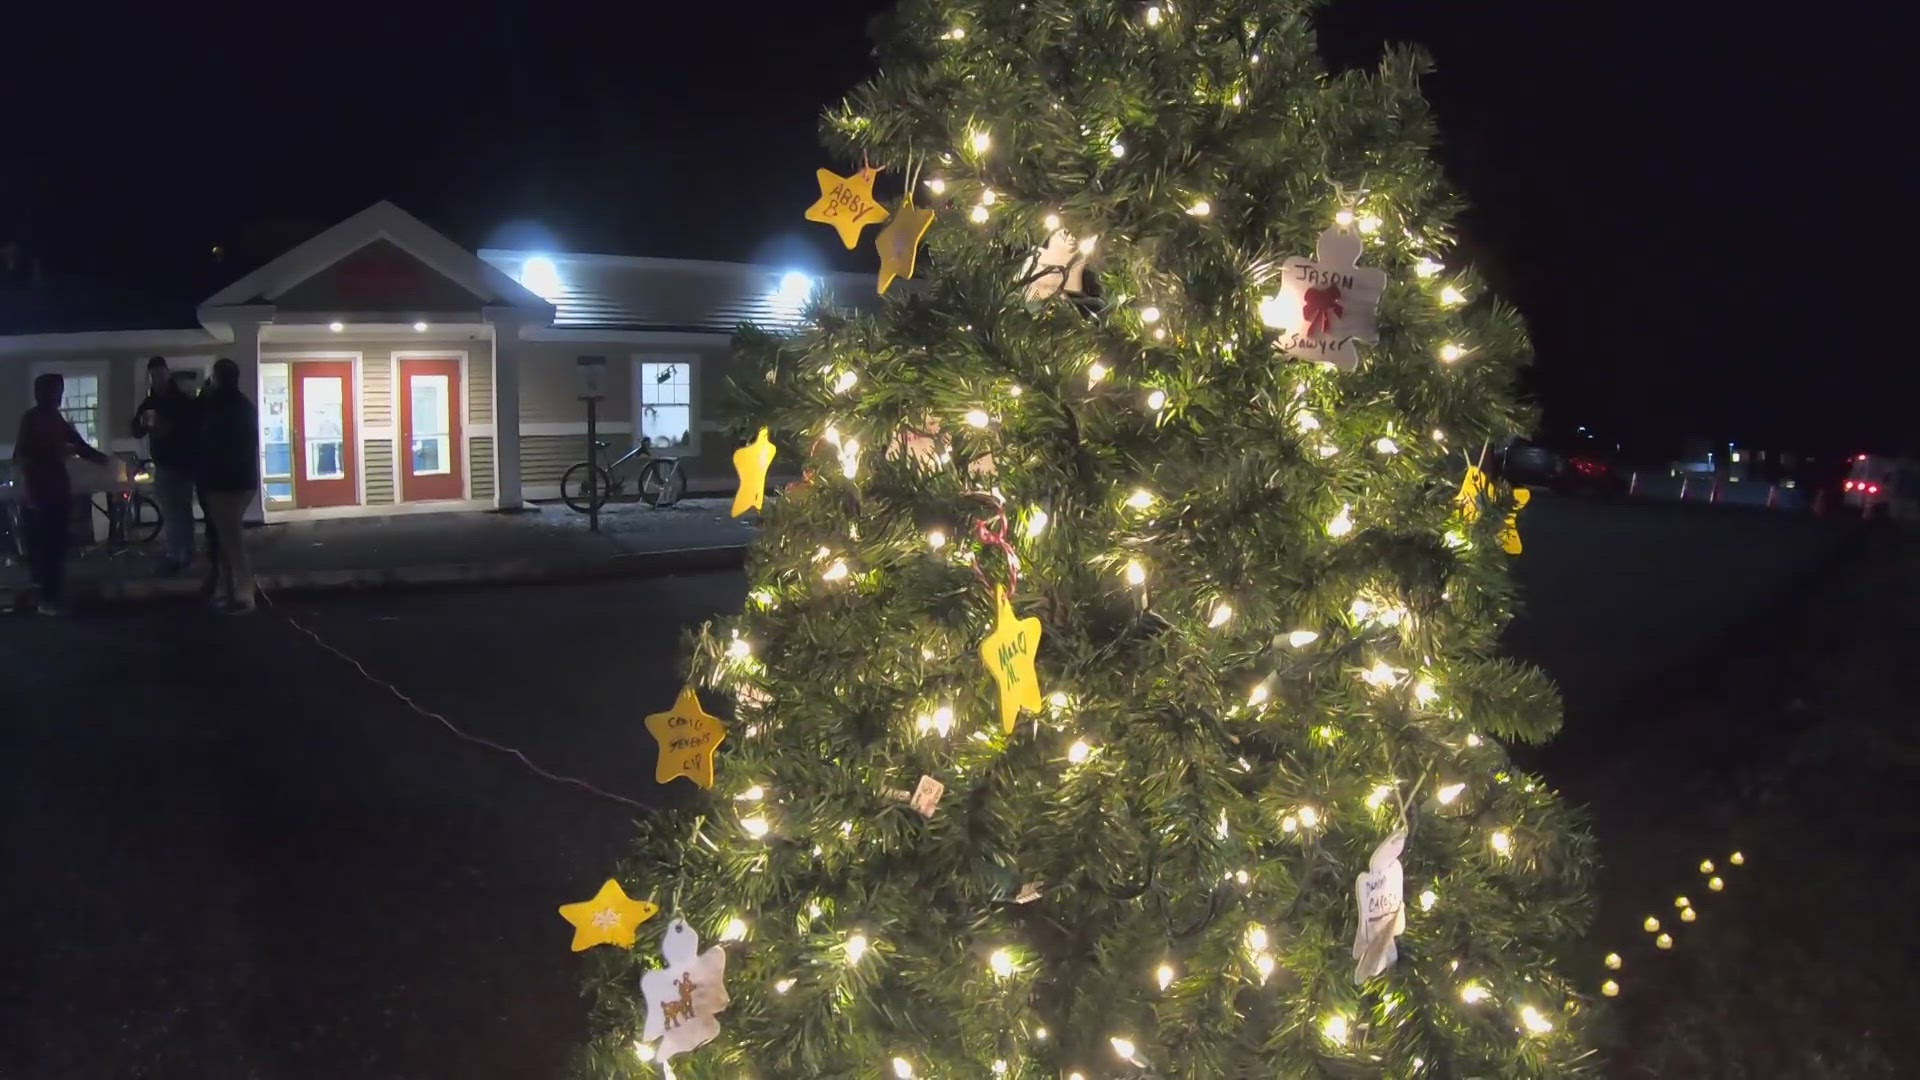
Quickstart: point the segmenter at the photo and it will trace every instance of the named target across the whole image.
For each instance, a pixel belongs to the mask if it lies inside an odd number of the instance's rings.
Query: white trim
[[[507,274],[389,202],[383,200],[298,245],[210,297],[200,305],[201,311],[248,303],[260,297],[270,301],[378,239],[387,240],[475,296],[478,306],[505,305],[552,319],[554,306],[525,288]]]
[[[588,429],[585,421],[522,423],[519,429],[522,436],[546,436],[585,435]],[[630,434],[634,431],[631,421],[596,422],[596,434]]]
[[[495,435],[496,426],[493,422],[470,424],[464,429],[468,437],[480,436],[491,437]]]
[[[171,348],[191,348],[223,343],[221,339],[203,329],[177,330],[91,331],[83,332],[0,336],[0,354],[39,352],[67,352],[147,349],[158,353]]]
[[[264,520],[270,524],[345,518],[381,517],[433,513],[486,511],[494,508],[490,500],[456,500],[330,507],[266,511]]]
[[[520,338],[528,342],[599,343],[626,345],[648,345],[666,348],[713,347],[728,347],[732,338],[728,332],[655,331],[576,329],[521,325]]]
[[[637,446],[641,432],[640,420],[644,403],[645,385],[640,376],[645,363],[681,363],[687,367],[687,407],[689,411],[689,441],[687,446],[671,448],[676,456],[697,457],[701,451],[703,429],[700,421],[703,415],[701,389],[702,357],[697,354],[677,353],[634,353],[630,355],[630,379],[632,390],[629,407],[634,418],[631,428],[634,437],[631,441]]]
[[[391,425],[374,426],[366,425],[361,428],[361,438],[362,442],[373,441],[391,441],[397,438],[397,428]]]

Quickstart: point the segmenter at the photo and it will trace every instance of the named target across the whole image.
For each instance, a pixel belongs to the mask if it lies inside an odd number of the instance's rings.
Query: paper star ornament
[[[1004,588],[996,588],[996,622],[994,631],[984,640],[980,648],[981,658],[997,686],[1003,730],[1010,735],[1014,731],[1019,713],[1023,708],[1037,713],[1042,707],[1042,697],[1034,665],[1035,655],[1042,636],[1041,623],[1037,617],[1017,618]]]
[[[683,919],[675,918],[667,925],[660,948],[666,967],[642,974],[640,984],[646,1003],[646,1018],[642,1034],[643,1042],[658,1042],[658,1055],[663,1064],[675,1056],[698,1048],[720,1033],[718,1014],[726,1009],[731,1001],[724,984],[726,956],[724,946],[713,946],[701,954],[696,933]]]
[[[732,504],[731,517],[738,517],[750,509],[763,510],[768,470],[776,454],[776,449],[769,439],[767,429],[762,427],[754,441],[733,452],[733,463],[739,478],[739,484]]]
[[[1485,472],[1477,465],[1469,464],[1456,500],[1460,520],[1469,524],[1477,521],[1481,515],[1483,502],[1494,498],[1493,487]]]
[[[806,220],[827,224],[835,228],[847,249],[852,250],[857,246],[861,230],[866,226],[886,220],[890,214],[873,198],[872,188],[879,169],[868,166],[847,177],[842,177],[826,169],[819,169],[816,174],[821,193],[820,198],[805,211]]]
[[[1354,341],[1377,342],[1376,313],[1387,277],[1381,270],[1356,266],[1362,248],[1358,233],[1336,226],[1320,234],[1314,259],[1295,257],[1284,261],[1279,292],[1258,304],[1261,320],[1280,332],[1280,346],[1292,357],[1328,363],[1341,370],[1352,370],[1360,363]]]
[[[912,278],[916,265],[918,248],[936,216],[933,210],[916,208],[909,193],[903,200],[897,215],[876,235],[876,247],[881,259],[877,291],[883,295],[897,277]]]
[[[1514,505],[1508,514],[1498,538],[1503,551],[1509,555],[1520,555],[1523,549],[1518,529],[1518,513],[1527,506],[1531,498],[1531,491],[1524,487],[1516,487],[1513,492]]]
[[[655,915],[659,909],[653,902],[630,899],[616,880],[609,878],[591,900],[559,906],[558,912],[575,928],[571,948],[575,953],[597,945],[614,945],[624,948],[633,948],[637,927]]]
[[[681,776],[687,777],[702,788],[713,788],[715,755],[726,734],[726,728],[719,719],[705,713],[693,686],[683,687],[671,710],[645,717],[645,727],[660,745],[656,773],[656,783],[665,784]]]
[[[1356,885],[1358,919],[1352,955],[1356,962],[1354,981],[1359,984],[1387,970],[1397,959],[1396,937],[1406,929],[1403,870],[1399,860],[1406,838],[1405,830],[1397,830],[1379,845],[1371,856],[1368,869],[1357,876]]]

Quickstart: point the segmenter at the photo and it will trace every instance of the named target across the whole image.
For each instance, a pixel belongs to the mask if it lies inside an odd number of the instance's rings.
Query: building
[[[90,440],[110,452],[139,452],[128,428],[145,388],[145,362],[153,354],[203,374],[217,357],[232,358],[260,408],[264,496],[254,513],[264,521],[515,507],[527,499],[556,497],[563,470],[586,455],[583,356],[604,360],[597,428],[619,454],[644,435],[683,459],[691,480],[731,483],[730,451],[713,411],[724,391],[731,331],[743,321],[778,330],[790,327],[816,287],[850,298],[873,295],[871,279],[857,275],[808,276],[788,269],[733,263],[504,250],[470,251],[384,201],[289,250],[199,304],[191,327],[0,336],[0,439],[12,439],[12,420],[29,405],[32,378],[50,370],[67,376],[67,414]],[[11,458],[11,442],[0,442],[0,460]]]

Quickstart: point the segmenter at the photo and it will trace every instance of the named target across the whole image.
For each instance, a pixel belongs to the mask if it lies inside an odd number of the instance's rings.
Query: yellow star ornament
[[[664,784],[684,775],[702,788],[712,788],[714,783],[714,758],[727,730],[718,718],[705,713],[693,686],[683,688],[671,710],[645,717],[645,726],[659,744],[655,782]]]
[[[979,655],[997,685],[1003,730],[1009,735],[1014,731],[1021,709],[1037,712],[1042,708],[1042,697],[1033,661],[1042,637],[1041,622],[1036,616],[1018,620],[1003,588],[996,588],[996,628],[982,643]]]
[[[918,250],[935,217],[934,211],[914,207],[910,193],[903,200],[897,215],[876,236],[876,247],[881,259],[877,291],[883,295],[897,277],[913,278]]]
[[[631,949],[635,943],[637,927],[655,915],[659,910],[657,905],[647,901],[630,899],[616,880],[609,878],[591,900],[563,905],[557,910],[575,929],[571,947],[575,953],[597,945],[613,945]]]
[[[1508,515],[1498,538],[1503,551],[1509,555],[1520,555],[1523,549],[1517,526],[1519,511],[1527,506],[1531,498],[1531,491],[1524,487],[1516,487],[1513,492],[1514,504]]]
[[[1471,524],[1480,518],[1482,501],[1493,499],[1494,493],[1491,482],[1483,470],[1477,465],[1469,464],[1456,500],[1459,507],[1459,517],[1463,522]]]
[[[848,251],[857,246],[861,230],[868,225],[885,221],[890,214],[872,196],[872,186],[879,170],[870,165],[847,177],[842,177],[826,169],[819,169],[816,173],[821,195],[805,212],[805,219],[834,226]]]
[[[738,517],[750,509],[763,510],[767,473],[776,454],[776,447],[769,441],[767,429],[762,427],[754,441],[733,452],[733,463],[739,478],[739,484],[732,504],[731,517]]]

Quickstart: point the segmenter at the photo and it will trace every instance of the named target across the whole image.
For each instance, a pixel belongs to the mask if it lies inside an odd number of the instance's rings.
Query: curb
[[[599,561],[557,562],[535,558],[525,558],[381,568],[255,573],[259,588],[266,593],[294,595],[481,586],[527,585],[737,569],[744,565],[748,547],[733,545],[621,553]],[[130,601],[196,596],[200,583],[191,578],[73,582],[69,589],[77,598],[94,601]]]

